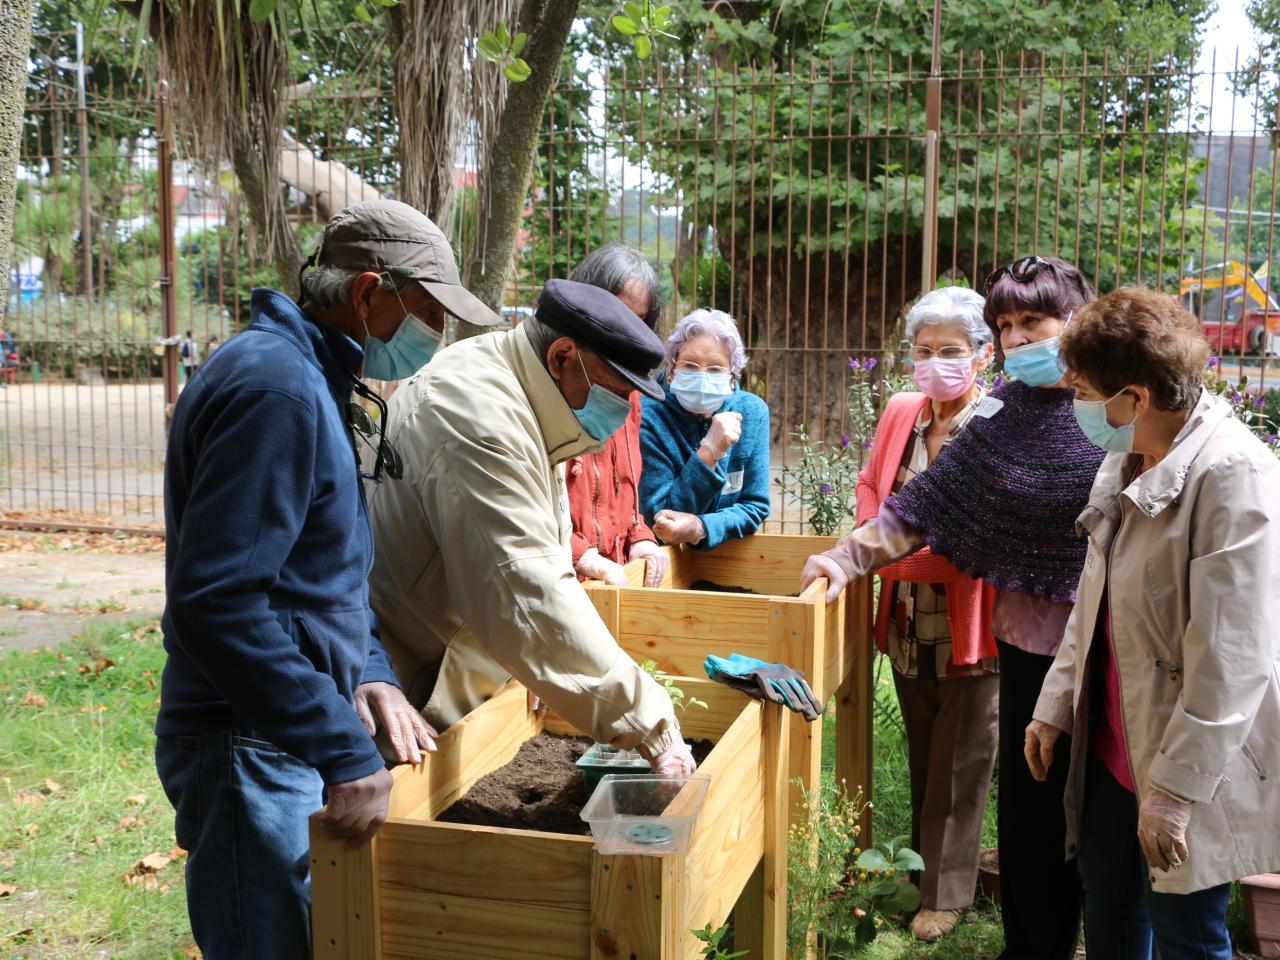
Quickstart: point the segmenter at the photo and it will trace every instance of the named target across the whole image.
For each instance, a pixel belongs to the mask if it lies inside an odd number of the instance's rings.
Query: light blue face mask
[[[590,388],[585,406],[573,412],[583,430],[596,441],[603,441],[620,429],[630,414],[632,407],[629,399],[625,399],[602,387],[591,382],[580,353],[577,353],[579,362]]]
[[[1086,401],[1077,399],[1073,401],[1075,417],[1086,438],[1102,449],[1114,452],[1132,453],[1137,413],[1130,423],[1118,428],[1110,425],[1107,415],[1107,405],[1126,391],[1127,387],[1106,400]]]
[[[1005,351],[1004,356],[1004,369],[1009,375],[1030,386],[1036,387],[1049,386],[1058,382],[1066,374],[1066,366],[1059,356],[1059,337],[1055,337],[1035,342]]]
[[[363,377],[388,381],[402,380],[409,377],[428,364],[443,342],[443,333],[435,331],[416,315],[406,309],[404,319],[390,340],[385,342],[369,333],[367,323],[362,372]],[[404,309],[404,304],[397,290],[395,295]]]
[[[703,371],[676,371],[670,387],[680,404],[689,412],[697,415],[708,416],[717,412],[734,390],[730,373],[714,374]]]

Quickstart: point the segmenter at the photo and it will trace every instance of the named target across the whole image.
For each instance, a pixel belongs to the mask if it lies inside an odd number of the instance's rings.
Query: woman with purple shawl
[[[1057,347],[1059,335],[1075,310],[1097,298],[1079,270],[1059,258],[1031,256],[994,272],[986,279],[984,318],[996,336],[1006,372],[1015,378],[987,397],[964,429],[925,470],[884,503],[878,514],[830,551],[810,557],[803,574],[804,587],[820,577],[829,580],[828,601],[833,601],[849,582],[927,546],[966,573],[997,588],[991,623],[1000,660],[998,828],[1005,949],[1000,960],[1067,960],[1075,955],[1081,917],[1081,884],[1074,859],[1066,860],[1063,800],[1067,747],[1059,739],[1057,775],[1041,783],[1032,778],[1023,757],[1024,733],[1070,616],[1088,544],[1075,531],[1075,521],[1086,505],[1103,453],[1080,432]]]

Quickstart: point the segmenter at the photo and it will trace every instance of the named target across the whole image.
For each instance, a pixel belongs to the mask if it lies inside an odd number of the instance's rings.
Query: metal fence
[[[1014,60],[967,56],[934,75],[911,62],[775,64],[761,70],[651,67],[644,74],[584,69],[562,79],[549,104],[508,304],[531,307],[545,278],[565,275],[593,245],[616,238],[640,247],[658,268],[667,298],[666,325],[696,305],[726,309],[739,320],[751,357],[746,383],[770,402],[777,469],[791,461],[790,432],[803,422],[819,438],[866,429],[847,403],[850,384],[896,370],[902,310],[927,284],[980,283],[991,267],[1027,252],[1056,253],[1079,264],[1101,290],[1141,282],[1176,294],[1188,286],[1222,353],[1242,339],[1241,370],[1277,382],[1266,349],[1276,341],[1250,335],[1258,321],[1217,264],[1236,262],[1265,279],[1280,267],[1276,153],[1264,119],[1236,117],[1225,134],[1221,118],[1196,106],[1244,77],[1236,63],[1197,71],[1115,57],[1049,62],[1028,53]],[[203,354],[245,322],[250,285],[272,282],[228,174],[174,156],[166,187],[156,131],[157,87],[149,80],[97,81],[81,108],[75,75],[65,70],[70,37],[42,37],[29,99],[18,220],[17,281],[8,319],[22,361],[0,411],[3,508],[159,517],[166,395],[157,338],[189,331]],[[292,99],[281,172],[303,244],[312,239],[332,208],[373,192],[396,194],[395,123],[390,94],[355,81],[326,83]],[[174,263],[171,277],[160,257],[164,198],[173,202]],[[464,233],[476,171],[460,167],[456,235]],[[164,327],[163,295],[172,291],[176,316]],[[798,524],[779,496],[774,518]]]

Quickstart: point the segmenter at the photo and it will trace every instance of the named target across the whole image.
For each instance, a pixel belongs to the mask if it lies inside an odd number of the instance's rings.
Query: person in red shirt
[[[624,563],[640,558],[645,559],[645,586],[659,586],[668,562],[640,511],[638,492],[641,464],[639,437],[641,406],[638,393],[631,393],[632,410],[623,427],[607,439],[601,452],[571,458],[566,465],[566,479],[572,525],[572,560],[579,577],[625,586]],[[619,243],[609,243],[594,250],[578,264],[569,279],[607,289],[655,330],[662,310],[661,291],[655,270],[638,250]]]

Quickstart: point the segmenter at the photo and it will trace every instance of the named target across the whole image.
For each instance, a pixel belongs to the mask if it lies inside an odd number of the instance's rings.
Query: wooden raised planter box
[[[748,949],[753,960],[784,960],[786,911],[786,783],[789,712],[748,699],[721,685],[703,681],[688,684],[689,692],[708,702],[709,710],[693,709],[682,720],[686,738],[711,738],[717,745],[698,770],[711,783],[687,851],[670,857],[598,855],[590,838],[532,831],[441,823],[433,819],[484,776],[510,762],[523,742],[543,731],[577,733],[562,720],[530,713],[525,689],[514,682],[445,732],[422,767],[396,767],[388,820],[372,842],[355,851],[311,822],[312,922],[315,959],[332,960],[694,960],[702,946],[690,933],[709,922],[718,927],[734,909],[738,949]]]
[[[587,590],[601,616],[620,645],[639,661],[654,660],[661,671],[675,676],[704,677],[703,662],[707,654],[726,656],[734,652],[772,662],[782,662],[801,670],[824,704],[835,696],[837,782],[844,781],[851,792],[861,787],[869,797],[872,785],[872,604],[870,576],[850,585],[836,604],[825,604],[826,580],[815,582],[797,598],[803,567],[809,555],[829,549],[838,541],[833,537],[758,534],[727,542],[710,551],[667,547],[671,562],[660,589],[643,589],[643,560],[627,565],[629,586],[620,588],[597,582],[587,583]],[[812,793],[821,781],[822,722],[807,723],[798,717],[791,725],[789,780],[798,778]],[[749,589],[756,595],[688,589],[698,581]],[[792,788],[792,805],[799,800],[799,788]],[[864,838],[869,837],[869,822],[864,824]]]

